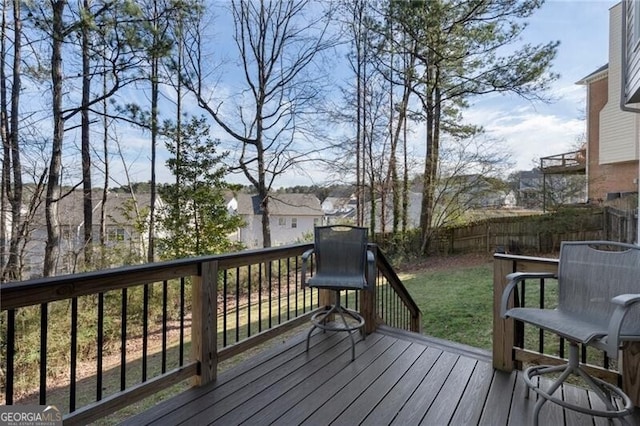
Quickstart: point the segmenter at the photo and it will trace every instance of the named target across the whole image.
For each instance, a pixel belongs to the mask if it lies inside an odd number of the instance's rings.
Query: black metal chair
[[[302,285],[313,288],[331,290],[335,291],[335,303],[314,314],[311,319],[313,325],[308,333],[306,347],[308,352],[310,338],[313,332],[317,328],[330,331],[345,331],[349,333],[352,345],[352,360],[355,360],[355,341],[352,332],[359,329],[363,337],[365,320],[357,311],[341,306],[341,291],[363,290],[373,283],[375,263],[373,252],[367,249],[367,228],[342,225],[317,227],[314,228],[315,240],[314,249],[306,251],[302,256]],[[307,280],[307,264],[312,253],[315,253],[315,274]],[[332,320],[336,315],[340,317],[342,323]]]
[[[582,366],[579,359],[579,345],[589,345],[605,351],[610,358],[616,359],[622,341],[640,341],[640,246],[604,241],[562,242],[560,253],[558,274],[534,273],[514,273],[507,276],[510,281],[502,296],[501,305],[501,315],[505,318],[509,317],[554,333],[566,339],[569,344],[569,355],[567,364],[556,366],[533,366],[526,369],[523,375],[526,385],[540,396],[533,411],[533,423],[537,425],[540,410],[547,400],[582,413],[611,419],[616,418],[625,423],[625,418],[633,411],[633,405],[628,396],[618,387],[591,376]],[[511,294],[519,282],[529,279],[534,283],[541,278],[557,278],[559,293],[557,309],[543,309],[520,307],[508,308]],[[601,399],[607,409],[600,410],[569,403],[553,395],[571,374],[582,378],[585,385]],[[537,375],[560,374],[548,389],[541,389],[534,379]],[[621,404],[613,403],[617,398]]]

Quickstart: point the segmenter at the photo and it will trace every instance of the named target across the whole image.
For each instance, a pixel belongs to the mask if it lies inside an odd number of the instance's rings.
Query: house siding
[[[636,32],[635,26],[640,24],[635,22],[638,12],[636,9],[640,8],[639,1],[628,1],[623,3],[626,7],[626,22],[627,26],[626,30],[627,56],[627,86],[625,89],[626,101],[629,103],[640,103],[640,37]]]
[[[637,162],[628,162],[612,164],[601,164],[599,153],[600,149],[599,131],[600,127],[599,115],[606,104],[608,99],[608,78],[602,78],[588,84],[587,95],[587,121],[588,161],[587,168],[588,172],[588,199],[593,202],[601,202],[607,199],[608,194],[630,192],[637,191],[637,186],[633,183],[637,173]]]
[[[308,237],[312,238],[314,225],[322,225],[324,215],[319,201],[315,195],[307,194],[277,194],[271,198],[269,220],[271,235],[271,245],[276,246],[300,242]],[[244,218],[245,226],[239,229],[236,235],[237,240],[243,244],[247,249],[251,249],[263,247],[262,222],[262,216],[258,202],[255,195],[240,193],[235,196],[233,200],[229,201],[227,208]],[[292,219],[296,219],[296,228],[292,227]]]
[[[638,115],[620,110],[621,66],[621,37],[614,35],[621,34],[621,6],[617,5],[611,9],[609,22],[610,26],[609,49],[608,94],[608,102],[600,114],[600,133],[599,160],[600,164],[611,164],[638,160],[638,148],[637,143],[639,127],[638,120]]]

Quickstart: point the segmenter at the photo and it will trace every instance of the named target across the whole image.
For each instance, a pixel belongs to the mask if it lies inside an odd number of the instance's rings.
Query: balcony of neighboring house
[[[556,271],[558,260],[498,254],[494,255],[494,298],[493,353],[421,334],[421,312],[383,252],[373,245],[376,266],[375,285],[362,292],[345,293],[341,304],[359,310],[366,320],[365,337],[357,342],[355,360],[351,361],[351,345],[346,333],[315,333],[307,351],[305,345],[310,315],[331,302],[331,292],[301,287],[301,256],[312,244],[297,245],[165,262],[6,284],[0,286],[3,396],[5,404],[54,404],[63,415],[65,424],[109,424],[124,419],[126,424],[384,424],[527,425],[536,397],[526,398],[520,369],[526,363],[557,363],[564,355],[565,344],[544,333],[501,318],[497,312],[506,274],[516,271]],[[594,352],[583,350],[597,376],[623,385],[638,405],[640,396],[638,343],[624,347],[623,363],[619,365]],[[566,410],[556,404],[546,404],[541,413],[541,424],[594,424],[590,416]],[[519,306],[543,306],[546,298],[530,293],[533,287],[550,290],[550,283],[537,279],[536,286],[525,287],[515,300]],[[572,385],[563,385],[562,399],[597,406],[593,393]],[[145,400],[144,408],[112,414]],[[640,425],[639,415],[629,420]]]
[[[576,175],[586,175],[586,168],[587,162],[586,147],[576,151],[568,152],[540,158],[540,170],[542,174],[543,211],[547,210],[550,200],[554,194],[561,199],[555,201],[557,202],[566,203],[586,202],[586,182],[584,181],[576,187]]]
[[[540,167],[543,174],[586,174],[586,147],[580,150],[554,155],[540,158]]]

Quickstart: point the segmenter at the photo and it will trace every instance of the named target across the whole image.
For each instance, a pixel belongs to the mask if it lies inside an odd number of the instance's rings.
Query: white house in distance
[[[148,245],[148,213],[150,202],[150,193],[133,194],[118,192],[109,192],[105,207],[105,246],[109,248],[107,260],[110,266],[118,266],[138,261],[145,258]],[[84,243],[83,192],[79,190],[73,190],[60,199],[58,205],[58,221],[60,232],[59,249],[56,261],[56,275],[78,272],[81,268]],[[21,266],[24,279],[41,277],[42,273],[45,247],[47,239],[47,231],[44,208],[44,200],[41,200],[35,213],[25,231],[27,235],[22,252]],[[102,203],[102,190],[93,190],[92,195],[93,202],[92,231],[95,248],[94,256],[99,257],[100,230]],[[135,225],[135,204],[140,212],[143,229],[138,229]],[[163,201],[157,196],[155,206],[157,213],[163,206]],[[26,212],[26,207],[22,210]]]
[[[323,213],[319,199],[313,194],[283,194],[272,194],[269,203],[272,246],[276,246],[295,243],[303,240],[312,238],[314,226],[319,226],[323,224]],[[245,222],[245,227],[240,229],[230,237],[242,243],[249,249],[263,247],[261,201],[258,195],[238,193],[228,202],[227,207],[230,212],[241,216]]]

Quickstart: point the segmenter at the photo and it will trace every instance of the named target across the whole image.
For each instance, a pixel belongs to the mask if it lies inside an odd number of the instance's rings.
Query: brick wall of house
[[[606,77],[588,83],[588,101],[587,105],[588,111],[587,128],[588,150],[588,197],[590,201],[595,203],[606,201],[608,194],[634,192],[638,191],[638,185],[634,181],[638,175],[638,162],[634,161],[611,164],[600,164],[599,154],[600,150],[599,136],[600,132],[600,113],[608,101],[608,79]]]

